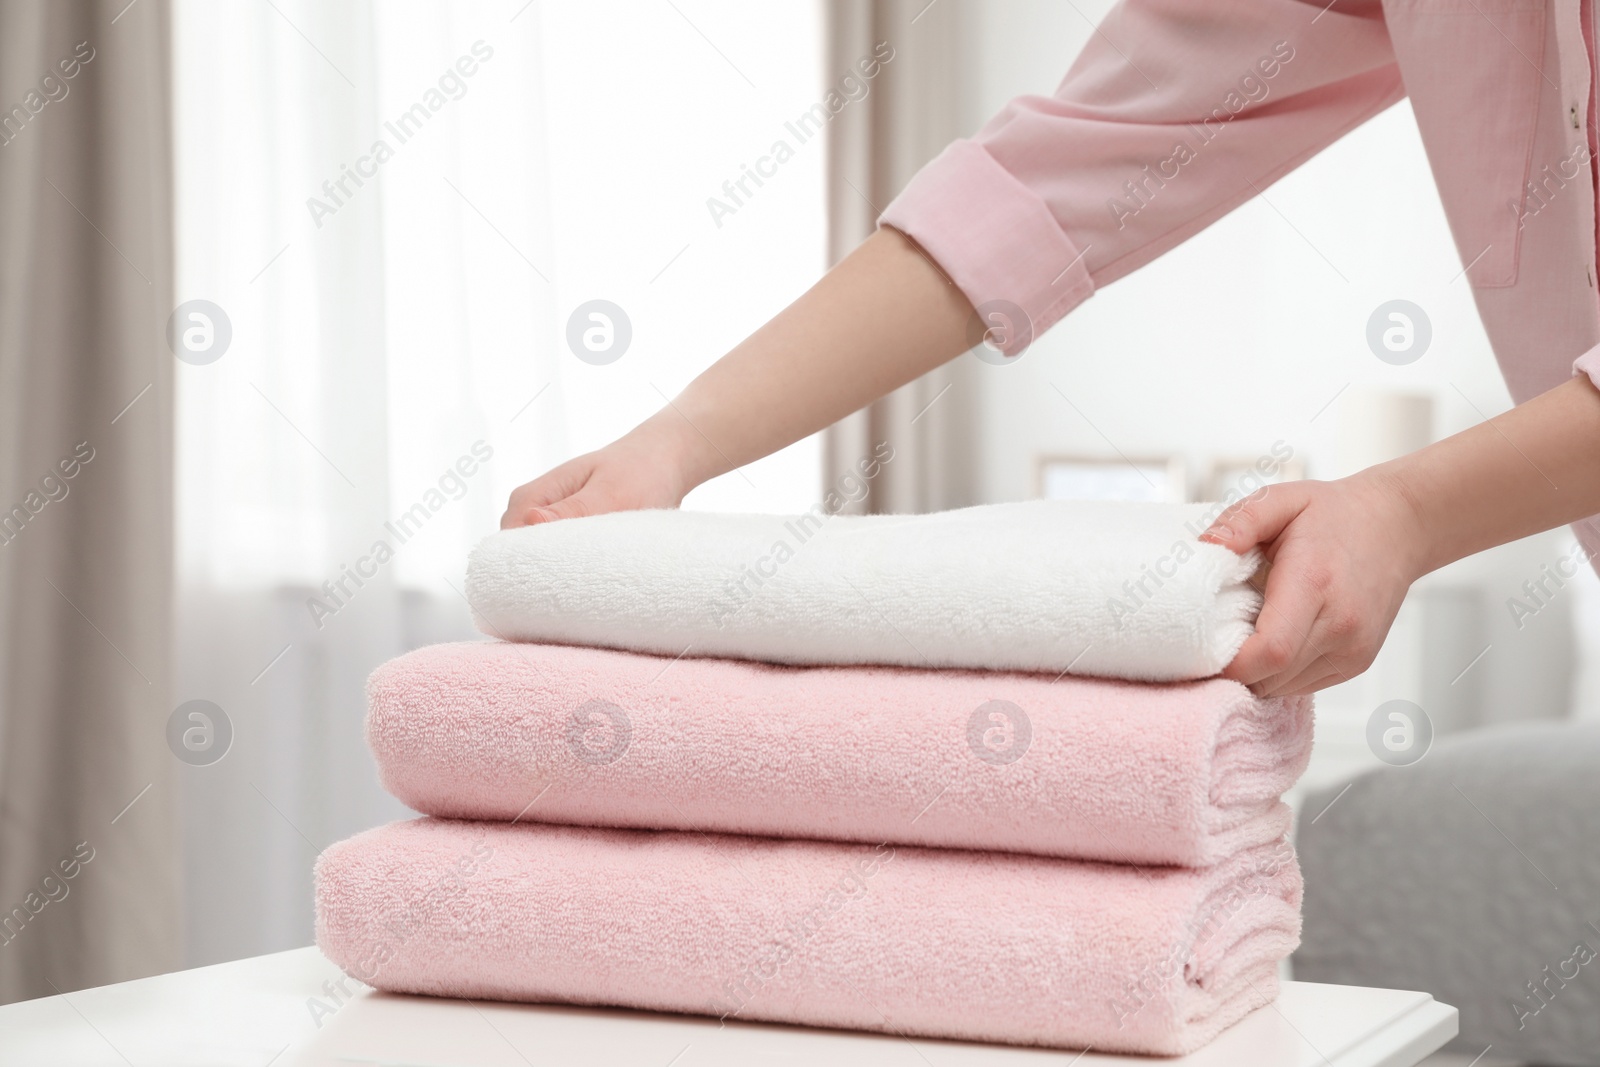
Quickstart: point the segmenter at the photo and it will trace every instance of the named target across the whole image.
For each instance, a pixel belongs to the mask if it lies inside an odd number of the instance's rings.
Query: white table
[[[1179,1059],[1106,1056],[850,1033],[637,1012],[458,1001],[373,993],[347,981],[355,995],[317,1023],[307,1003],[313,996],[334,1004],[324,986],[343,976],[313,947],[0,1007],[0,1065],[7,1067],[188,1067],[297,1067],[374,1064],[389,1067],[610,1067],[703,1067],[826,1063],[830,1067],[962,1067],[966,1065],[1118,1067],[1149,1063],[1188,1067],[1410,1067],[1457,1034],[1457,1011],[1422,993],[1287,982],[1277,1003],[1255,1012],[1198,1053]]]

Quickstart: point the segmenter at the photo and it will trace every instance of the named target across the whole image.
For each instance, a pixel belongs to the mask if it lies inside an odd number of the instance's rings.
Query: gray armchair
[[[1366,774],[1307,799],[1297,841],[1306,882],[1303,945],[1293,958],[1294,977],[1299,980],[1422,990],[1460,1009],[1460,1035],[1449,1048],[1473,1056],[1493,1044],[1492,1057],[1538,1064],[1600,1067],[1600,726],[1542,723],[1492,727],[1442,738],[1419,763]]]

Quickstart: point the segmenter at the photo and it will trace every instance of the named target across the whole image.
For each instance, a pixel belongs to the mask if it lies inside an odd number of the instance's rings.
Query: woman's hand
[[[1364,671],[1374,661],[1411,583],[1427,571],[1423,525],[1400,482],[1383,468],[1375,468],[1336,482],[1300,481],[1266,487],[1226,510],[1201,537],[1241,554],[1258,545],[1270,563],[1263,605],[1255,631],[1223,674],[1263,696],[1304,694],[1339,683]]]
[[[1335,482],[1291,482],[1264,489],[1225,511],[1202,537],[1241,553],[1259,545],[1272,565],[1257,629],[1224,673],[1264,696],[1311,692],[1354,676],[1370,666],[1413,580],[1466,555],[1600,513],[1600,389],[1580,375],[1506,412],[1409,455]],[[1600,522],[1584,521],[1589,533],[1600,539]]]
[[[598,450],[572,459],[513,491],[500,524],[503,529],[624,510],[677,507],[692,486],[686,472],[682,443],[657,420],[648,421],[627,435]]]
[[[973,307],[911,239],[882,226],[802,296],[696,378],[675,400],[618,442],[567,463],[514,491],[501,528],[628,509],[675,507],[693,487],[815,433],[970,348],[967,328],[975,319]]]

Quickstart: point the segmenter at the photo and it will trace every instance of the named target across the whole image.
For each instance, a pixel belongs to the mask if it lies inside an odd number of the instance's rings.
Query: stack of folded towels
[[[317,938],[324,952],[354,977],[384,990],[468,998],[606,1005],[940,1037],[1134,1053],[1184,1054],[1277,995],[1277,966],[1298,944],[1301,885],[1281,796],[1305,768],[1311,741],[1310,699],[1260,699],[1218,674],[1249,634],[1261,600],[1249,581],[1259,561],[1198,540],[1205,507],[1031,502],[920,516],[729,516],[670,511],[620,513],[501,532],[485,541],[469,563],[468,597],[488,642],[425,647],[382,666],[370,680],[368,734],[386,789],[427,817],[377,828],[328,848],[317,868]]]

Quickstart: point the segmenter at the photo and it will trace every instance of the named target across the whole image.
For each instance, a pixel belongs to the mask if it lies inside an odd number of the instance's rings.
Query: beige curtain
[[[833,82],[884,41],[895,50],[865,98],[844,108],[829,126],[829,259],[835,263],[872,232],[879,214],[919,168],[965,131],[959,126],[962,61],[962,6],[954,0],[829,0],[826,80]],[[825,435],[824,479],[834,479],[881,440],[891,442],[896,454],[856,510],[892,513],[938,510],[978,503],[977,373],[982,366],[967,355],[909,384],[828,430]]]
[[[169,712],[173,357],[165,347],[166,321],[173,308],[167,4],[163,0],[0,0],[0,406],[0,1002],[34,997],[173,969],[180,957],[174,756],[164,740]]]

